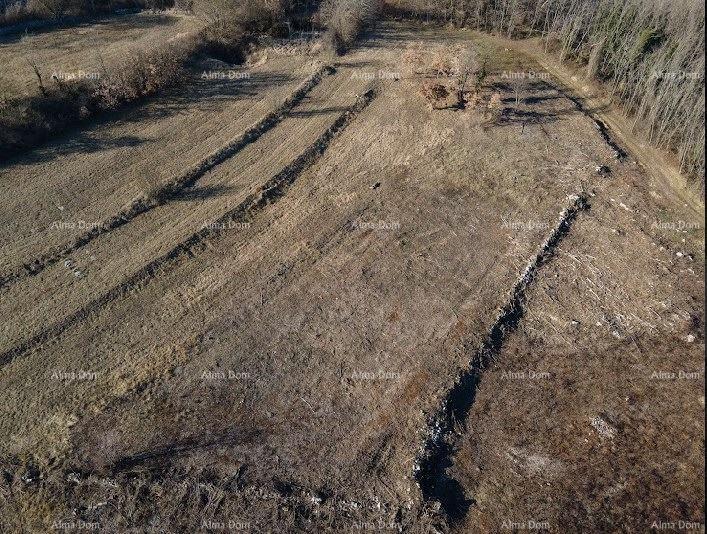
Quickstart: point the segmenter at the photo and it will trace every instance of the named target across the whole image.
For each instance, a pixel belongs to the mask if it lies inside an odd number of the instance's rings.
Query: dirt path
[[[578,97],[587,113],[591,116],[600,120],[609,127],[612,136],[623,146],[654,181],[652,185],[660,195],[665,195],[676,203],[681,203],[690,209],[692,217],[701,217],[704,223],[704,204],[694,186],[688,185],[685,177],[681,175],[676,164],[668,159],[665,153],[652,147],[638,137],[633,131],[630,123],[625,116],[595,84],[586,80],[582,72],[575,72],[544,51],[542,45],[537,39],[521,40],[508,40],[492,37],[505,45],[527,55],[554,76],[561,84]]]
[[[578,320],[584,333],[575,340],[589,345],[594,327],[606,337],[629,320],[648,321],[657,312],[668,327],[683,326],[695,304],[691,293],[675,290],[684,275],[695,293],[698,273],[689,262],[700,239],[684,233],[664,235],[650,228],[657,209],[666,222],[688,220],[683,206],[652,198],[641,168],[614,162],[614,150],[583,112],[554,85],[530,84],[526,101],[518,103],[497,73],[488,80],[488,92],[498,91],[505,110],[495,123],[484,121],[482,109],[431,111],[421,93],[422,79],[402,69],[404,53],[418,41],[449,46],[468,43],[466,35],[386,26],[341,61],[273,126],[211,167],[190,186],[51,263],[35,275],[17,279],[2,289],[2,349],[5,354],[0,378],[0,430],[0,521],[40,530],[58,519],[78,518],[114,531],[155,528],[168,532],[210,530],[203,524],[245,524],[257,531],[449,530],[449,516],[437,509],[435,496],[420,490],[415,474],[433,419],[490,339],[501,337],[497,360],[518,340],[530,355],[550,361],[558,348],[540,341],[560,329],[578,328],[570,316],[592,291],[601,293],[598,304]],[[445,454],[443,472],[479,505],[462,514],[456,526],[467,531],[498,531],[504,503],[526,502],[510,490],[521,484],[511,476],[501,489],[480,475],[480,468],[506,476],[499,456],[512,451],[513,466],[534,466],[546,456],[531,450],[533,413],[548,411],[549,436],[556,416],[574,421],[568,408],[554,417],[552,387],[528,416],[530,430],[512,445],[491,426],[522,401],[488,373],[469,417],[480,424],[469,433],[453,425],[460,454]],[[195,117],[212,141],[194,146],[199,136],[172,136],[158,184],[225,146],[256,121],[232,121],[247,105],[199,100],[181,108],[183,135]],[[94,181],[112,194],[85,191],[90,176],[61,182],[68,169],[82,169],[81,158],[43,167],[58,188],[68,183],[76,190],[77,213],[109,214],[136,197],[137,185],[122,190],[119,156],[95,157]],[[9,234],[8,251],[41,251],[46,235],[22,248],[26,234]],[[39,205],[50,201],[27,174],[17,188]],[[504,320],[531,299],[541,322]],[[127,160],[137,170],[150,168],[146,152]],[[484,420],[488,398],[497,399],[501,413]],[[546,502],[576,502],[573,487]],[[570,230],[556,219],[569,205],[574,221]],[[572,269],[572,255],[580,247],[586,272]],[[516,54],[494,47],[495,57],[516,62]],[[549,262],[539,255],[550,242],[556,253]],[[216,118],[230,125],[223,133],[211,131]],[[610,383],[613,375],[597,373],[597,383]],[[25,217],[17,204],[6,218]],[[596,172],[602,165],[612,165],[612,176]],[[588,414],[601,408],[584,397]],[[567,476],[581,480],[582,463]],[[591,268],[593,254],[604,262],[598,270]],[[258,118],[274,108],[262,104]],[[585,353],[572,353],[581,367]],[[591,503],[604,498],[586,491]],[[556,394],[569,407],[573,398]]]

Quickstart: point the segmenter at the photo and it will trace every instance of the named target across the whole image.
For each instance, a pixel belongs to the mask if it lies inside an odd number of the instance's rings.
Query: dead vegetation
[[[320,18],[327,28],[327,35],[332,49],[338,54],[343,54],[351,47],[364,29],[374,23],[382,8],[381,0],[325,0],[320,9]]]
[[[465,109],[468,105],[475,106],[480,98],[480,93],[486,74],[485,59],[479,59],[476,50],[468,46],[450,46],[427,49],[421,42],[408,47],[403,56],[403,60],[412,73],[422,78],[422,85],[420,91],[432,109]]]
[[[297,109],[272,109],[273,96],[260,108],[247,98],[238,109],[218,102],[198,120],[164,121],[164,128],[147,129],[163,118],[140,109],[123,117],[135,130],[113,130],[110,139],[134,132],[167,141],[127,149],[8,168],[25,205],[42,206],[76,185],[69,211],[113,213],[137,188],[111,196],[84,186],[87,180],[130,185],[134,177],[167,167],[152,183],[173,178],[156,208],[117,218],[120,226],[108,228],[39,269],[5,292],[4,304],[12,313],[12,346],[22,347],[3,366],[3,404],[13,407],[2,417],[3,455],[0,459],[0,516],[10,520],[0,531],[47,530],[54,521],[80,520],[102,530],[185,532],[215,529],[202,521],[229,519],[253,531],[439,531],[432,502],[422,500],[410,472],[424,422],[486,332],[491,343],[516,319],[516,294],[497,322],[491,324],[524,264],[544,238],[566,194],[599,180],[591,170],[610,155],[591,123],[553,88],[509,83],[491,85],[477,50],[445,43],[434,49],[417,42],[405,54],[414,77],[377,84],[376,100],[362,113],[352,96],[369,88],[357,69],[370,64],[398,70],[402,38],[396,35],[356,49]],[[471,454],[461,455],[464,484],[477,483],[467,494],[481,503],[503,504],[469,526],[498,532],[501,520],[552,503],[563,512],[562,532],[607,525],[590,523],[575,510],[601,500],[602,515],[613,511],[604,496],[621,477],[660,486],[659,475],[635,477],[630,465],[611,471],[616,450],[598,448],[624,438],[594,436],[594,430],[611,435],[614,420],[599,410],[585,410],[578,419],[551,412],[557,405],[554,385],[544,392],[549,415],[536,423],[535,392],[492,379],[478,406],[501,407]],[[85,94],[103,84],[99,101],[115,107],[163,87],[193,51],[158,63],[170,66],[157,73],[151,57],[143,55],[135,72],[106,70],[99,82],[83,82]],[[515,102],[541,118],[521,137],[520,114],[510,128],[470,128],[467,113],[420,112],[427,83],[433,109],[477,109],[491,119]],[[567,427],[583,460],[600,468],[565,470],[563,485],[547,479],[548,499],[538,504],[537,472],[554,473],[577,458],[530,449],[525,441],[559,440]],[[626,262],[625,230],[651,210],[627,214],[621,209],[582,240],[587,244],[616,226],[615,256]],[[534,282],[564,287],[583,300],[606,279],[604,274],[586,291],[578,290],[571,266],[552,273],[538,272]],[[85,366],[102,378],[96,383],[41,382],[44,369]],[[613,360],[613,345],[605,354],[619,365],[609,374],[595,357],[591,385],[614,384],[610,379],[635,364],[632,354]],[[47,78],[37,69],[42,101],[79,89],[76,83]],[[569,404],[587,393],[585,369],[580,364],[574,381],[557,385]],[[198,144],[211,125],[231,124],[245,107],[256,111],[209,144]],[[208,369],[232,369],[254,374],[242,383],[202,377]],[[288,60],[285,68],[263,65],[264,78],[278,81],[297,71]],[[502,413],[514,397],[515,392],[527,429]],[[24,235],[12,235],[9,257],[22,259]],[[629,268],[626,305],[636,307],[633,270]],[[213,148],[213,155],[191,168],[178,151],[202,158]],[[5,218],[21,228],[23,204]],[[587,487],[598,474],[606,478],[600,494]],[[369,230],[366,224],[389,220],[390,231]],[[35,240],[38,252],[50,250],[47,234]],[[227,20],[217,19],[213,36],[231,28]],[[584,364],[585,356],[569,351],[568,363]],[[556,321],[538,331],[541,338],[559,328]],[[529,350],[556,366],[555,354]],[[627,497],[641,503],[645,494],[632,488]],[[242,130],[267,113],[258,130]],[[62,264],[88,273],[78,280]],[[463,436],[462,418],[454,418],[454,432]],[[218,41],[228,50],[239,34]],[[635,263],[660,261],[647,252]],[[699,477],[690,476],[688,489],[694,493]],[[691,431],[680,442],[692,443],[698,432]],[[53,415],[72,419],[46,424]],[[570,303],[565,293],[550,302]]]
[[[100,74],[88,79],[65,80],[42,73],[37,65],[28,62],[26,69],[37,81],[37,92],[29,97],[0,99],[0,161],[32,148],[80,121],[153,95],[165,88],[185,83],[190,79],[192,67],[204,56],[233,64],[242,63],[261,33],[277,33],[287,11],[285,2],[219,2],[215,0],[198,1],[190,5],[194,11],[211,22],[198,35],[172,42],[160,49],[147,53],[139,52],[127,57],[117,65],[102,65]]]
[[[122,9],[163,9],[173,6],[173,0],[37,0],[0,0],[0,27],[14,25],[32,21],[59,21],[66,17],[81,18],[101,16],[116,12]]]
[[[183,82],[188,63],[198,48],[197,40],[178,43],[152,53],[139,53],[125,59],[118,65],[108,68],[104,65],[103,70],[97,78],[67,80],[54,76],[45,81],[36,65],[30,65],[37,77],[38,94],[33,97],[6,102],[0,109],[0,160],[6,159],[12,155],[32,147],[77,122],[100,113],[111,110],[154,94],[166,87]]]

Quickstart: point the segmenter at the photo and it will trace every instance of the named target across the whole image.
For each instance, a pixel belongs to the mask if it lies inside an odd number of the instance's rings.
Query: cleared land
[[[703,368],[704,222],[628,158],[621,161],[596,124],[553,78],[534,78],[518,92],[503,73],[541,70],[531,59],[481,35],[427,30],[389,24],[343,58],[270,55],[261,65],[242,69],[239,81],[204,79],[66,135],[3,168],[0,369],[0,519],[7,531],[44,531],[57,522],[95,524],[109,531],[205,531],[224,528],[258,531],[335,531],[372,530],[498,532],[505,521],[541,523],[541,531],[645,531],[654,519],[703,522]],[[478,47],[489,58],[483,100],[498,92],[503,111],[490,122],[483,106],[433,112],[421,94],[422,80],[407,67],[404,57],[417,44]],[[468,376],[471,361],[481,387],[450,429],[434,425],[459,376]],[[653,371],[692,372],[690,380],[659,380]],[[494,350],[483,369],[473,357],[489,345]],[[451,445],[428,456],[428,443]],[[525,380],[519,372],[543,374]]]
[[[483,377],[466,432],[457,439],[461,449],[453,471],[476,502],[461,531],[496,531],[503,523],[549,525],[549,530],[563,532],[581,524],[589,531],[650,531],[658,525],[681,525],[692,530],[704,520],[702,499],[704,394],[704,255],[700,246],[702,231],[675,211],[639,189],[646,176],[632,169],[620,169],[609,183],[597,184],[590,211],[578,220],[527,296],[525,316]]]

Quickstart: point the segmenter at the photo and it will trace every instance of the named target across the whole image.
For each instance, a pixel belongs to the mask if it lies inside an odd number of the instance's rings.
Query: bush
[[[237,63],[244,61],[249,47],[256,39],[256,35],[262,33],[281,34],[286,16],[287,4],[283,1],[228,2],[224,4],[225,0],[196,0],[194,7],[195,12],[212,21],[199,35],[202,42],[202,51],[207,55],[226,62]]]
[[[219,20],[203,29],[200,33],[201,49],[204,54],[219,60],[231,63],[239,63],[245,60],[246,50],[248,45],[252,39],[252,35],[246,32],[244,28],[240,25]]]
[[[36,17],[28,9],[26,4],[20,1],[16,1],[8,4],[0,14],[0,25],[11,25],[16,24],[30,20]]]
[[[6,1],[0,0],[0,26],[8,26],[34,20],[57,20],[66,16],[77,17],[92,16],[109,13],[119,8],[140,6],[163,9],[172,6],[174,0],[25,0],[10,0]]]
[[[44,18],[58,19],[66,14],[70,7],[80,7],[79,3],[72,0],[35,0],[36,7],[34,11]]]
[[[256,40],[255,31],[273,30],[277,24],[282,24],[288,4],[284,1],[261,0],[254,2],[227,2],[223,1],[230,11],[214,13],[215,20],[195,38],[170,45],[166,48],[148,54],[140,53],[125,59],[121,65],[103,72],[98,80],[79,80],[63,81],[59,79],[43,80],[38,69],[34,67],[38,80],[40,95],[12,102],[0,99],[0,160],[33,147],[60,131],[83,119],[107,110],[111,110],[153,94],[168,86],[182,83],[189,63],[199,55],[207,55],[223,61],[235,63],[243,61],[250,43]],[[213,7],[219,4],[196,0],[195,9],[202,10],[208,5]],[[52,9],[59,10],[62,0],[57,0]]]
[[[475,49],[465,46],[439,46],[431,49],[423,47],[423,43],[417,43],[409,46],[403,55],[403,60],[414,74],[420,75],[424,78],[421,89],[421,93],[427,100],[433,109],[464,109],[468,103],[476,101],[486,74],[485,63],[479,60]],[[469,82],[473,82],[473,87],[469,88]]]
[[[98,82],[88,89],[89,95],[87,105],[90,112],[94,113],[99,110],[108,110],[153,94],[165,87],[178,84],[183,77],[186,63],[191,57],[195,49],[195,42],[172,46],[149,54],[139,52],[133,57],[126,60],[117,68],[101,77]]]
[[[327,28],[327,35],[331,46],[337,54],[343,54],[351,47],[365,27],[373,24],[382,10],[382,3],[378,0],[325,0],[320,9],[320,18]]]
[[[677,152],[683,172],[699,181],[704,191],[705,155],[705,111],[704,88],[705,64],[705,9],[703,0],[682,0],[678,2],[663,2],[640,0],[569,1],[565,0],[452,0],[441,2],[426,0],[386,0],[386,6],[391,13],[425,20],[448,21],[472,26],[480,30],[500,32],[510,37],[533,34],[542,36],[548,50],[558,52],[561,57],[586,64],[588,74],[606,83],[611,93],[634,117],[639,133],[654,145]]]

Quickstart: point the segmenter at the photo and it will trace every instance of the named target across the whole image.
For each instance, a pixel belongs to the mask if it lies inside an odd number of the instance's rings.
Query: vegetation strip
[[[281,106],[264,117],[260,121],[223,147],[207,157],[174,180],[147,195],[134,200],[127,208],[110,217],[101,224],[77,237],[74,241],[58,251],[51,252],[24,264],[13,272],[0,277],[0,289],[10,285],[26,276],[33,276],[91,242],[96,238],[126,224],[139,215],[168,202],[184,190],[193,186],[209,171],[235,155],[244,148],[255,141],[282,121],[288,112],[299,103],[312,89],[318,85],[324,76],[334,73],[334,68],[327,65],[320,68],[294,91]]]
[[[165,254],[149,263],[122,282],[64,319],[59,321],[31,338],[0,355],[0,367],[7,365],[19,356],[35,348],[44,342],[59,335],[68,328],[84,319],[110,302],[149,283],[161,271],[185,257],[194,257],[200,252],[207,249],[209,242],[215,239],[234,223],[252,219],[262,209],[282,197],[292,183],[324,154],[334,138],[348,126],[378,95],[378,89],[370,89],[358,98],[354,104],[341,114],[327,130],[304,152],[237,206],[208,226],[195,233]]]
[[[482,345],[472,358],[468,369],[463,371],[447,394],[438,413],[430,420],[424,445],[414,467],[414,474],[425,500],[437,501],[451,523],[456,523],[463,519],[473,501],[467,499],[460,484],[447,474],[447,469],[452,466],[456,448],[455,429],[457,425],[465,423],[475,400],[476,390],[484,371],[492,362],[501,349],[506,337],[516,329],[524,314],[524,300],[526,292],[542,265],[548,261],[563,238],[569,233],[572,224],[580,212],[589,208],[586,196],[573,196],[571,204],[563,210],[555,227],[541,246],[535,257],[529,262],[488,333]]]

